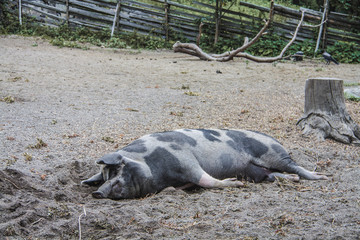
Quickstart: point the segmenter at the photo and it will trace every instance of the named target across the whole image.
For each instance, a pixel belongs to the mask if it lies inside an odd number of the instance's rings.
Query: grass
[[[346,92],[344,94],[345,99],[352,101],[359,102],[360,102],[360,97],[355,96]]]
[[[344,84],[344,88],[345,87],[360,86],[360,82],[345,82]]]

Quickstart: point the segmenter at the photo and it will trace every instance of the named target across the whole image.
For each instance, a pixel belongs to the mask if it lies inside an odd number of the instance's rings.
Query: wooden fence
[[[8,0],[9,4],[17,4],[20,20],[23,14],[32,18],[43,25],[56,26],[66,23],[72,26],[83,26],[99,30],[107,29],[113,34],[135,31],[140,34],[151,34],[169,40],[175,41],[186,38],[189,42],[195,42],[201,22],[205,23],[204,28],[210,34],[214,34],[215,24],[214,13],[215,7],[206,3],[194,0],[187,5],[168,0],[60,0]],[[229,9],[224,9],[220,27],[220,34],[221,38],[253,37],[263,25],[263,19],[268,17],[269,9],[242,1],[237,1],[237,11]],[[354,19],[342,14],[330,12],[327,16],[326,26],[322,35],[322,45],[333,44],[337,41],[352,42],[360,45],[360,18]],[[275,4],[275,13],[272,25],[272,33],[280,35],[286,38],[291,38],[291,34],[295,29],[301,15],[300,11]],[[297,41],[317,41],[319,28],[302,27],[298,35]],[[315,25],[320,23],[324,12],[306,10],[305,23]]]

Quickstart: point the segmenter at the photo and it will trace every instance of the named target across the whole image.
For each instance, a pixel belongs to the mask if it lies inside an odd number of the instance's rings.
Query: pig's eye
[[[113,179],[112,178],[116,177],[117,173],[118,173],[117,169],[113,168],[109,169],[109,179]]]
[[[119,175],[120,172],[121,174],[121,171],[122,167],[120,166],[111,166],[113,167],[109,168],[109,179],[112,179]]]

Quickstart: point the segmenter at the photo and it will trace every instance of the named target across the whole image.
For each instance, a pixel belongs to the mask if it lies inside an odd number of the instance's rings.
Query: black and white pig
[[[156,193],[168,187],[185,188],[195,185],[207,188],[240,187],[244,184],[239,180],[244,179],[256,182],[267,181],[274,181],[276,176],[298,181],[300,177],[313,180],[327,179],[327,177],[318,173],[309,171],[297,165],[278,141],[271,137],[262,133],[244,130],[192,129],[180,129],[173,131],[156,133],[144,136],[138,139],[116,152],[108,154],[97,160],[96,163],[102,165],[102,171],[81,183],[93,186],[101,186],[92,195],[96,198],[103,198],[118,199],[143,197],[149,194]],[[282,172],[292,173],[297,175],[282,174]]]

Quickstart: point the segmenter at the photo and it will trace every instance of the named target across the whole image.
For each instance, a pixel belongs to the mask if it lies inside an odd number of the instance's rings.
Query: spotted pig
[[[245,130],[209,129],[180,129],[173,131],[155,133],[141,137],[118,151],[106,155],[97,160],[96,163],[102,165],[102,171],[81,183],[93,186],[100,186],[92,195],[96,198],[108,198],[113,199],[136,198],[159,192],[166,187],[185,188],[195,185],[207,188],[240,187],[243,179],[256,182],[267,181],[274,181],[276,176],[298,181],[300,177],[312,180],[328,179],[327,177],[318,173],[309,171],[299,166],[292,160],[287,152],[279,142],[270,136],[258,132]],[[291,173],[294,175],[283,174],[283,172]]]

